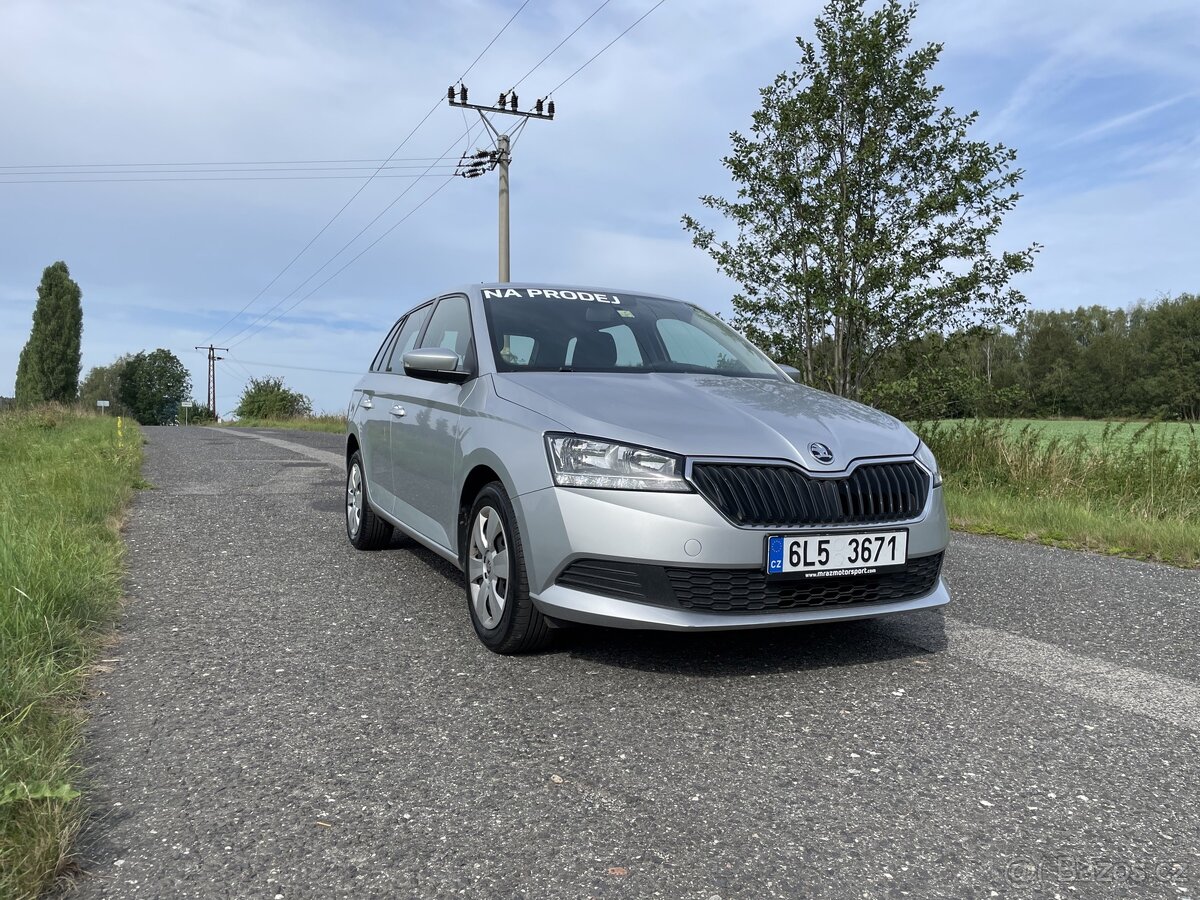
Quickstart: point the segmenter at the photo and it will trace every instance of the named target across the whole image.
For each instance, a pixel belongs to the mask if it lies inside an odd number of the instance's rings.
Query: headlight
[[[928,469],[932,477],[932,486],[936,488],[942,485],[943,481],[935,456],[925,443],[921,441],[915,453],[915,457],[924,467]]]
[[[687,492],[692,490],[683,479],[683,461],[680,457],[649,449],[578,436],[546,435],[549,460],[555,484],[561,486],[675,492]]]

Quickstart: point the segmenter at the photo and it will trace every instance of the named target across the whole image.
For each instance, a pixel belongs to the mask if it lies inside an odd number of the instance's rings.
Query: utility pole
[[[208,347],[198,346],[194,349],[201,350],[207,350],[208,356],[208,393],[207,404],[210,411],[217,417],[216,402],[215,371],[215,362],[224,358],[215,354],[218,350],[228,352],[228,348],[217,348],[210,344]]]
[[[452,85],[446,94],[450,106],[476,110],[492,137],[495,149],[491,151],[481,150],[473,154],[464,153],[460,160],[455,174],[465,178],[474,178],[499,167],[498,230],[499,282],[510,282],[510,194],[509,171],[512,143],[530,119],[554,120],[555,102],[542,97],[537,100],[533,111],[518,110],[518,98],[514,90],[501,93],[495,106],[485,106],[468,103],[468,88],[460,83],[457,90]],[[488,113],[516,116],[524,119],[512,133],[501,133],[490,120]]]

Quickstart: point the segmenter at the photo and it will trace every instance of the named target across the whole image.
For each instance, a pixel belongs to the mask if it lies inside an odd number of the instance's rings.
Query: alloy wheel
[[[507,537],[500,513],[492,506],[484,506],[479,511],[471,527],[467,558],[471,603],[479,624],[486,629],[494,629],[499,625],[508,599],[510,568]]]
[[[361,470],[358,465],[353,465],[350,471],[347,483],[347,505],[346,510],[347,524],[350,537],[354,539],[358,534],[362,524],[363,502],[363,490]]]

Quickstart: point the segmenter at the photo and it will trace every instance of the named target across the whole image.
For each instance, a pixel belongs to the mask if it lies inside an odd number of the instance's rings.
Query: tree
[[[287,389],[282,378],[274,377],[252,378],[243,391],[239,405],[235,411],[238,416],[244,418],[279,419],[293,418],[311,415],[312,409],[311,400],[303,394]]]
[[[171,351],[160,348],[150,353],[140,352],[126,359],[120,378],[119,399],[139,423],[147,425],[169,424],[175,420],[179,404],[191,395],[191,377],[186,367]]]
[[[121,381],[129,356],[121,356],[108,366],[97,366],[90,369],[80,385],[79,392],[80,403],[86,409],[94,409],[98,400],[107,400],[111,403],[109,411],[112,415],[130,413],[120,401],[121,391]]]
[[[943,89],[926,81],[942,49],[937,43],[910,51],[910,26],[917,8],[886,0],[878,11],[866,15],[863,0],[830,0],[815,23],[817,43],[798,38],[799,68],[761,90],[762,107],[754,113],[751,137],[732,133],[732,154],[723,160],[738,185],[735,200],[705,195],[701,204],[724,215],[737,229],[736,240],[725,240],[690,216],[683,216],[684,228],[743,289],[733,299],[736,324],[782,359],[799,365],[807,382],[856,398],[874,366],[889,347],[928,332],[1012,322],[1025,301],[1009,280],[1031,268],[1038,246],[998,253],[993,246],[1004,215],[1016,205],[1022,171],[1014,168],[1015,150],[968,138],[978,113],[963,115],[937,104]]]
[[[19,403],[58,402],[74,402],[77,396],[81,362],[82,311],[80,287],[72,278],[65,262],[58,261],[44,269],[40,283],[30,336],[19,357],[16,381],[16,398]]]
[[[1133,387],[1143,409],[1153,414],[1167,418],[1200,420],[1200,296],[1185,293],[1176,298],[1162,298],[1139,315],[1141,326],[1136,337],[1141,362],[1140,375]]]

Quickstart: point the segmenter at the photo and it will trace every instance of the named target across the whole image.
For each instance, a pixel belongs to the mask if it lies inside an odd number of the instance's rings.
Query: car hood
[[[800,384],[767,379],[667,373],[524,372],[493,375],[497,395],[541,413],[578,433],[646,446],[688,456],[740,457],[793,460],[816,470],[837,471],[859,458],[913,454],[918,444],[916,436],[898,420],[874,409]],[[808,448],[812,442],[824,443],[833,453],[833,462],[826,465],[815,462]]]

